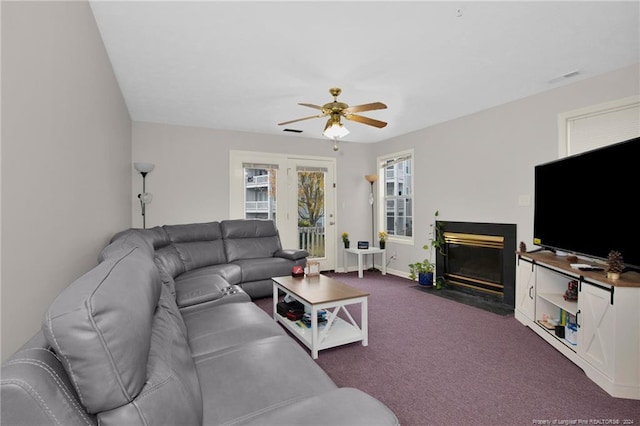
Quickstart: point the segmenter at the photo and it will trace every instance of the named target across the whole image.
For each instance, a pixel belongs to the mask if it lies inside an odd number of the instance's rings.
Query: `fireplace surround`
[[[440,252],[436,252],[436,267],[438,276],[443,279],[448,288],[455,289],[480,298],[493,300],[497,303],[506,305],[513,308],[515,304],[515,278],[516,264],[515,260],[516,244],[516,224],[438,221],[438,227],[443,234],[445,242],[444,254]]]

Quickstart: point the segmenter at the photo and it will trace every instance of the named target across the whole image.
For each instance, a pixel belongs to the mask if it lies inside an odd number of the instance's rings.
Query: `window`
[[[640,136],[640,97],[634,96],[577,110],[559,114],[558,118],[559,136],[559,157],[576,154],[593,149]]]
[[[278,164],[265,164],[243,163],[245,198],[244,217],[247,219],[263,219],[276,220],[276,175],[278,168]]]
[[[383,157],[379,157],[381,190],[381,215],[383,219],[380,224],[380,229],[385,229],[390,238],[397,241],[412,241],[413,233],[413,178],[412,165],[413,151],[408,151]]]

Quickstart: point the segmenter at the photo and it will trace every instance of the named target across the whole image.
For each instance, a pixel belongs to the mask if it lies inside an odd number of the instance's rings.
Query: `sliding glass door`
[[[232,218],[245,218],[274,220],[279,230],[283,247],[306,249],[310,254],[310,259],[320,261],[321,270],[335,270],[336,243],[335,216],[335,159],[280,156],[273,154],[232,151],[231,155],[230,200],[230,214]]]

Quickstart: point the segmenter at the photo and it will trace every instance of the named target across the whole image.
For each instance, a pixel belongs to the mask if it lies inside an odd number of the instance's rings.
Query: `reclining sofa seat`
[[[138,232],[155,251],[155,261],[160,271],[162,280],[174,292],[179,307],[183,308],[219,298],[226,294],[239,292],[233,286],[237,285],[253,299],[272,295],[272,277],[290,274],[294,265],[304,266],[309,252],[302,250],[283,250],[281,244],[278,231],[273,221],[257,220],[226,220],[228,221],[177,225],[166,225],[145,230],[131,230],[123,232]],[[125,237],[122,232],[113,239]]]
[[[43,321],[42,330],[2,365],[1,394],[3,405],[0,421],[3,425],[26,424],[90,425],[131,424],[147,425],[166,424],[182,425],[261,424],[399,424],[395,415],[379,401],[356,389],[338,388],[308,354],[259,308],[246,298],[223,304],[199,304],[186,311],[179,309],[168,285],[163,286],[153,253],[165,237],[158,229],[146,234],[160,236],[157,240],[142,237],[140,233],[122,232],[100,255],[100,263],[61,292],[51,305]]]
[[[226,257],[228,262],[239,267],[241,271],[242,288],[253,298],[262,297],[272,295],[272,277],[290,275],[294,265],[304,266],[309,254],[306,250],[289,249],[283,250],[275,222],[262,220],[227,220],[220,223]]]

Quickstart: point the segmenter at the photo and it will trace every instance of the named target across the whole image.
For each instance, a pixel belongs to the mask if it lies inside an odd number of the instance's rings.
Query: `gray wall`
[[[390,243],[387,250],[390,255],[397,251],[398,260],[388,265],[391,269],[407,271],[407,264],[424,259],[426,252],[421,248],[427,241],[427,235],[436,209],[440,212],[439,220],[508,223],[517,224],[517,241],[524,241],[529,248],[533,248],[533,169],[535,165],[558,158],[558,114],[573,110],[640,94],[639,79],[640,67],[636,65],[552,90],[376,144],[373,148],[373,157],[409,148],[415,148],[415,246],[409,246]],[[528,206],[519,206],[519,195],[529,195],[532,203]],[[580,177],[576,176],[574,182],[566,182],[567,189],[579,185]]]
[[[336,226],[337,234],[346,229],[355,238],[370,239],[370,211],[360,212],[357,206],[368,204],[369,185],[363,177],[374,170],[370,160],[371,144],[340,143],[339,151],[334,153],[331,140],[305,138],[287,134],[276,136],[148,123],[134,122],[133,129],[133,160],[155,163],[155,169],[146,177],[146,190],[153,194],[153,201],[146,209],[146,226],[151,227],[156,225],[221,220],[229,218],[229,188],[230,184],[229,157],[230,150],[263,152],[336,158],[337,208],[338,221]],[[139,228],[142,224],[140,205],[136,204],[131,208],[132,223]],[[135,195],[141,191],[141,178],[138,173],[132,180],[132,189]],[[365,215],[363,221],[360,213]]]
[[[332,151],[330,141],[305,138],[290,135],[274,136],[146,123],[134,123],[133,148],[135,161],[148,161],[156,163],[156,168],[147,178],[147,190],[155,195],[147,213],[147,226],[175,223],[224,219],[228,216],[229,183],[228,150],[240,150],[337,157],[337,232],[348,231],[353,241],[370,239],[371,231],[368,198],[369,185],[363,175],[375,172],[377,156],[413,148],[415,152],[415,241],[414,245],[388,244],[388,255],[397,254],[397,259],[388,265],[391,272],[401,275],[408,274],[408,264],[424,258],[426,253],[422,250],[434,212],[439,209],[441,220],[506,223],[515,223],[518,227],[518,241],[524,241],[532,248],[533,204],[533,166],[557,158],[558,148],[558,114],[567,111],[639,94],[637,65],[565,86],[373,145],[368,144],[342,143],[337,154]],[[140,206],[135,204],[132,209],[132,221],[137,227],[141,225]],[[140,175],[133,177],[132,186],[134,193],[140,192]],[[518,206],[520,195],[528,195],[532,203],[527,206]],[[338,249],[337,268],[341,268],[343,259]]]
[[[331,150],[331,141],[304,138],[288,135],[279,137],[256,134],[134,122],[133,149],[135,161],[148,161],[156,163],[156,168],[147,178],[147,190],[154,194],[153,202],[147,210],[147,226],[223,219],[228,217],[229,181],[229,149],[337,157],[337,232],[348,231],[353,241],[370,239],[371,231],[368,197],[369,187],[363,176],[376,171],[376,157],[412,148],[415,152],[415,198],[414,245],[388,244],[387,255],[397,254],[397,259],[389,263],[388,270],[399,275],[408,274],[408,264],[425,257],[424,246],[434,211],[440,211],[440,219],[454,221],[514,223],[518,226],[518,241],[524,241],[532,248],[533,222],[533,166],[558,157],[558,114],[568,111],[639,94],[638,65],[582,81],[372,145],[341,142],[337,155]],[[132,220],[137,227],[141,224],[140,205],[133,205]],[[520,195],[530,196],[531,205],[518,206]],[[133,191],[140,192],[140,176],[133,176]],[[338,267],[343,266],[340,250],[337,257]]]
[[[3,361],[39,329],[42,317],[48,305],[61,290],[96,264],[98,252],[114,232],[131,226],[131,120],[87,2],[6,2],[2,1],[2,162],[1,167],[2,223],[1,293],[2,297],[2,357]]]

